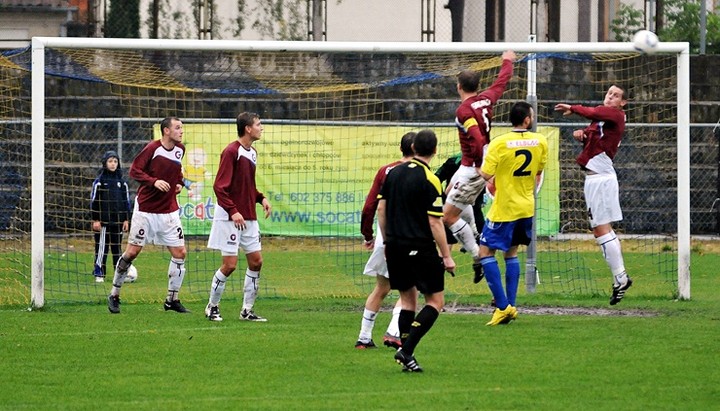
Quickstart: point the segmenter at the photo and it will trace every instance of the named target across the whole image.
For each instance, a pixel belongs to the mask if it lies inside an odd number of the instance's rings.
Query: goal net
[[[616,161],[625,220],[613,226],[621,237],[627,270],[637,281],[632,293],[652,298],[689,297],[689,211],[683,207],[688,195],[688,115],[681,103],[688,89],[684,43],[663,43],[660,53],[651,56],[634,53],[630,44],[440,44],[193,41],[35,38],[31,48],[6,52],[0,57],[0,265],[0,305],[40,305],[50,302],[100,302],[110,292],[113,255],[107,256],[107,281],[94,281],[94,243],[90,210],[91,187],[106,151],[117,151],[133,199],[138,186],[126,175],[133,158],[152,138],[159,138],[159,120],[173,115],[183,120],[186,154],[182,164],[189,185],[178,196],[188,252],[182,300],[206,300],[211,277],[220,264],[220,253],[205,247],[216,202],[212,187],[221,150],[236,137],[234,118],[243,110],[259,113],[266,129],[255,146],[259,152],[257,184],[274,206],[269,219],[260,219],[264,259],[261,297],[293,298],[366,297],[375,279],[361,274],[369,253],[361,246],[360,211],[377,168],[400,157],[399,142],[403,133],[431,127],[440,139],[433,169],[460,150],[453,116],[458,103],[455,74],[466,68],[482,72],[481,89],[489,87],[498,73],[501,50],[513,47],[521,58],[493,116],[493,136],[509,130],[509,108],[515,101],[537,98],[538,130],[550,139],[550,159],[538,200],[536,251],[529,256],[523,249],[520,260],[534,262],[525,275],[534,292],[566,298],[610,295],[611,274],[590,232],[582,192],[584,175],[573,161],[581,148],[571,138],[572,130],[587,126],[587,120],[574,116],[563,118],[552,111],[557,102],[599,106],[608,87],[617,83],[629,90],[628,126]],[[124,301],[159,301],[164,297],[169,252],[152,244],[134,261],[140,277],[122,289]],[[454,248],[458,276],[446,280],[447,301],[488,302],[490,294],[485,284],[472,284],[471,258]],[[242,275],[233,275],[225,295],[242,298]],[[235,274],[245,271],[242,257]]]

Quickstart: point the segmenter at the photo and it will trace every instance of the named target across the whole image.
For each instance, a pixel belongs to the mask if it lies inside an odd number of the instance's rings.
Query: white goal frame
[[[349,42],[272,41],[121,39],[49,37],[34,37],[31,42],[32,58],[32,111],[31,130],[32,136],[31,241],[31,308],[44,307],[45,197],[45,48],[54,48],[148,50],[156,49],[173,50],[302,52],[373,52],[377,53],[426,52],[502,52],[509,49],[522,53],[559,52],[606,52],[631,53],[636,51],[631,43],[469,43]],[[660,42],[657,53],[676,54],[677,63],[677,188],[678,298],[685,300],[690,299],[690,81],[690,61],[689,42]]]

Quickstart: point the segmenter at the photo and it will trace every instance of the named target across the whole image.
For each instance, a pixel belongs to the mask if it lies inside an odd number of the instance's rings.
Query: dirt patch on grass
[[[578,316],[582,315],[595,316],[619,316],[642,317],[655,317],[660,313],[648,310],[626,309],[615,309],[584,307],[562,307],[538,306],[522,307],[522,306],[517,308],[520,314],[526,315],[573,315]],[[444,311],[448,313],[465,314],[492,314],[494,307],[488,306],[473,306],[449,305],[445,307]]]

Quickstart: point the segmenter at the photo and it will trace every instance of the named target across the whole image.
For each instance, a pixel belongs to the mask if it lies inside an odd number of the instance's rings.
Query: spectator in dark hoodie
[[[92,229],[94,233],[95,245],[95,258],[93,274],[96,282],[104,282],[106,271],[106,263],[108,251],[112,250],[113,260],[113,268],[116,264],[121,255],[121,245],[123,232],[128,232],[130,208],[128,185],[122,174],[119,158],[115,151],[107,151],[103,156],[101,161],[102,167],[92,186],[91,199]]]

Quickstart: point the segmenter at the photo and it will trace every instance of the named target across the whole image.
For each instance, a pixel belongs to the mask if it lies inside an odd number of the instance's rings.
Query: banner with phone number
[[[258,188],[270,201],[273,210],[267,220],[258,204],[258,216],[262,234],[298,236],[359,236],[360,214],[368,191],[378,168],[401,157],[399,142],[404,133],[419,129],[397,126],[341,126],[265,124],[262,139],[253,143],[258,152],[256,179]],[[235,124],[199,124],[185,123],[183,141],[187,150],[182,164],[189,189],[183,189],[178,198],[184,230],[189,235],[207,235],[210,230],[216,202],[212,187],[220,155],[223,149],[237,137]],[[542,188],[538,196],[538,210],[537,231],[540,236],[557,234],[559,227],[559,174],[558,151],[559,129],[550,127],[538,127],[538,131],[548,137],[550,157],[547,164]],[[438,154],[430,165],[432,169],[439,167],[445,159],[460,152],[456,127],[435,127],[438,138]],[[508,132],[510,127],[493,127],[492,136]],[[155,126],[155,139],[160,138],[160,129]]]

